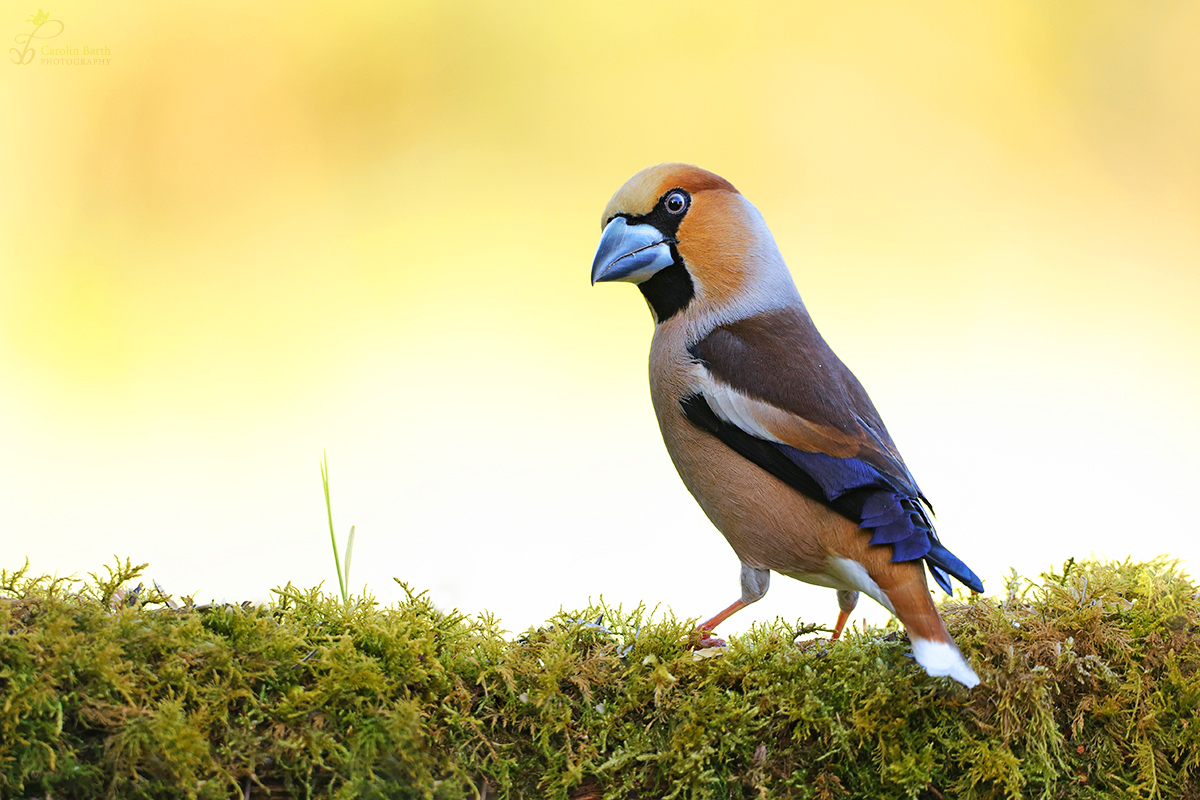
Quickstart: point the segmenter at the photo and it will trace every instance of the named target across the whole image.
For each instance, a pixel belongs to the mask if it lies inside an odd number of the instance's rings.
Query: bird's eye
[[[687,209],[689,202],[689,198],[687,194],[681,191],[676,190],[668,194],[665,200],[665,207],[668,212],[673,215],[677,215],[681,214]]]

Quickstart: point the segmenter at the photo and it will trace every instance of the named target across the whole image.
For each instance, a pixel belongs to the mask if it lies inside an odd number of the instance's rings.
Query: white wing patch
[[[735,426],[749,434],[765,441],[788,445],[809,452],[822,452],[838,457],[852,456],[858,452],[859,445],[852,437],[831,427],[815,424],[765,401],[754,398],[716,378],[702,362],[692,362],[690,369],[690,392],[701,395],[719,419]]]
[[[719,418],[761,439],[778,443],[784,443],[768,430],[758,416],[767,404],[748,397],[735,389],[710,377],[701,393]]]

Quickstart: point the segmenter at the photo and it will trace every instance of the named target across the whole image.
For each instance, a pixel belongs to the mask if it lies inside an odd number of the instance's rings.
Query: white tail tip
[[[921,639],[910,635],[911,642],[916,660],[930,676],[948,676],[958,681],[968,688],[972,688],[980,683],[980,680],[955,645],[951,642],[940,642]]]

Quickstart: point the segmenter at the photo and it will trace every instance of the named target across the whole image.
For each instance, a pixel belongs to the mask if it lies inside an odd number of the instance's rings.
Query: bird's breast
[[[698,388],[697,370],[702,368],[689,356],[685,344],[662,325],[657,331],[650,352],[650,384],[652,401],[666,448],[685,486],[744,563],[790,575],[821,574],[827,570],[831,556],[842,552],[841,542],[861,535],[853,523],[800,493],[728,447],[716,437],[687,421],[679,402]]]

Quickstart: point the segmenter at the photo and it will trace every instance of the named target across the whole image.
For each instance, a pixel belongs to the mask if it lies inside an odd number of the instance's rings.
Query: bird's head
[[[795,287],[761,215],[726,179],[692,165],[668,163],[646,168],[629,179],[610,200],[602,216],[603,233],[592,265],[591,282],[624,281],[637,284],[659,324],[686,309],[706,312],[704,316],[736,318],[798,301]]]

